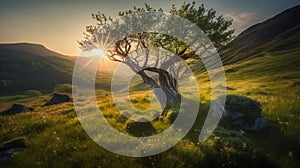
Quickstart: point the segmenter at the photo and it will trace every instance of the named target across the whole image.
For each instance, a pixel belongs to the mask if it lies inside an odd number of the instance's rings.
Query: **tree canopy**
[[[196,58],[201,58],[196,54],[195,50],[182,40],[167,34],[162,34],[155,32],[140,32],[133,34],[129,34],[116,41],[110,43],[108,38],[114,38],[110,36],[110,30],[118,29],[120,32],[125,26],[127,30],[136,29],[140,26],[147,25],[151,25],[151,23],[145,23],[154,19],[141,18],[137,19],[140,22],[132,22],[133,18],[143,17],[145,12],[151,12],[164,13],[163,8],[155,9],[146,3],[144,8],[133,7],[133,9],[119,12],[118,16],[123,17],[122,21],[114,19],[99,12],[91,16],[97,21],[97,25],[91,25],[86,27],[85,39],[79,43],[82,47],[93,46],[95,42],[100,43],[98,37],[90,42],[90,40],[95,34],[99,36],[106,36],[106,39],[101,39],[107,43],[105,47],[106,53],[109,59],[127,64],[132,70],[142,77],[145,83],[149,84],[153,88],[161,88],[167,98],[168,103],[179,100],[178,83],[177,84],[179,70],[182,70],[182,66],[178,66],[179,59],[175,58],[180,58],[184,60]],[[177,8],[174,4],[168,14],[173,15],[186,19],[201,29],[210,40],[212,44],[203,44],[202,46],[206,51],[215,47],[219,50],[232,40],[234,30],[230,29],[232,22],[231,20],[227,20],[222,16],[217,16],[215,10],[211,9],[207,10],[203,5],[197,6],[195,2],[190,3],[183,3],[183,5]],[[153,48],[162,48],[176,55],[177,57],[171,56],[165,53],[162,55],[157,53],[155,59],[151,61],[155,63],[150,65],[150,53]],[[179,29],[180,33],[187,36],[193,37],[193,30],[189,30],[189,25],[180,25],[167,28],[172,29]],[[144,71],[148,71],[159,74],[159,80],[156,81]],[[118,27],[109,27],[108,23],[113,23]],[[155,20],[163,19],[158,16]],[[196,39],[198,38],[192,39],[191,45]],[[158,93],[157,95],[158,99],[160,97]],[[183,23],[175,23],[178,24],[185,24]],[[166,22],[173,22],[171,20]]]

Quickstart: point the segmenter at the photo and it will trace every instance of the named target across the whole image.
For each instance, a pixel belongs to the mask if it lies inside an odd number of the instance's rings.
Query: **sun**
[[[95,57],[106,58],[103,56],[108,56],[109,52],[107,52],[113,45],[114,47],[114,40],[111,39],[111,31],[113,30],[99,29],[96,31],[95,31],[93,35],[86,40],[82,47],[81,51],[80,56],[91,57]]]
[[[88,66],[94,61],[100,59],[101,66],[100,64],[100,66],[102,70],[114,69],[113,68],[112,64],[109,63],[109,49],[114,46],[114,42],[111,38],[111,30],[107,31],[103,29],[98,29],[84,44],[82,47],[80,54],[81,57],[89,57],[89,61],[88,61],[81,67],[84,68]]]

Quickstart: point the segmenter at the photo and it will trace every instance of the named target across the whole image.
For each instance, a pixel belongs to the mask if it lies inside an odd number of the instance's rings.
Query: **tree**
[[[134,34],[130,34],[127,36],[106,46],[107,55],[109,59],[124,63],[129,66],[132,70],[142,78],[144,82],[150,85],[163,107],[167,104],[180,101],[180,94],[178,90],[178,84],[177,80],[180,72],[184,67],[177,63],[181,60],[198,59],[199,57],[191,47],[179,39],[166,34],[161,34],[153,32],[141,32]],[[190,3],[184,3],[179,9],[174,4],[170,10],[170,14],[176,15],[186,19],[200,27],[203,31],[210,39],[215,47],[220,49],[233,39],[232,35],[235,30],[230,30],[230,28],[232,21],[225,20],[223,16],[216,16],[216,11],[212,9],[209,10],[205,9],[203,4],[197,7],[195,2]],[[125,19],[121,22],[115,21],[112,18],[100,13],[92,14],[93,19],[97,20],[97,26],[86,26],[85,40],[78,43],[83,47],[95,45],[89,41],[96,34],[109,37],[109,33],[107,27],[107,22],[114,22],[120,28],[127,25],[130,30],[131,19]],[[146,3],[144,8],[139,8],[135,7],[131,10],[119,12],[118,16],[131,16],[145,12],[163,12],[162,8],[156,10]],[[163,55],[157,54],[155,58],[150,58],[150,53],[152,49],[158,47],[173,53],[179,57],[170,56],[170,55],[164,53]],[[147,74],[147,72],[155,73],[159,75],[157,82],[154,78]],[[138,23],[135,25],[131,25],[137,27],[144,23]],[[99,28],[104,28],[100,33],[98,32]],[[165,96],[166,100],[163,99],[162,92]],[[172,68],[172,72],[168,70]]]

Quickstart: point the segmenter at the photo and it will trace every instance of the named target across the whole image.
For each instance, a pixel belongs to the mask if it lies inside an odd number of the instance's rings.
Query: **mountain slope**
[[[72,75],[73,68],[75,59],[71,57],[64,56],[55,52],[48,50],[44,46],[35,44],[30,44],[21,43],[17,44],[1,44],[0,47],[0,90],[0,95],[11,95],[20,93],[30,89],[34,89],[39,90],[43,92],[47,92],[51,91],[56,84],[61,83],[71,83]]]
[[[272,52],[280,50],[287,50],[299,47],[300,45],[300,5],[299,5],[292,8],[288,9],[277,15],[263,22],[250,27],[240,34],[236,38],[231,44],[230,47],[223,51],[221,53],[224,64],[229,64],[239,62],[253,58],[262,56],[264,52]]]
[[[263,94],[268,94],[271,92],[275,92],[284,88],[287,89],[297,89],[300,84],[300,5],[286,10],[279,14],[263,22],[253,26],[247,29],[243,32],[232,42],[228,48],[220,52],[226,74],[227,82],[229,86],[242,94],[255,92],[259,92]],[[247,88],[245,88],[244,83],[247,83]]]
[[[73,68],[77,57],[72,57],[63,55],[50,50],[43,46],[38,44],[20,43],[13,44],[0,44],[0,96],[14,95],[23,93],[27,90],[35,89],[45,93],[51,92],[56,85],[62,83],[72,83]],[[95,87],[98,89],[110,90],[113,71],[115,66],[111,63],[106,62],[100,65],[101,69],[102,70],[97,72]],[[117,75],[118,80],[122,81],[124,77]]]
[[[44,46],[40,44],[26,43],[10,43],[8,44],[2,44],[0,45],[0,49],[1,51],[5,50],[7,51],[24,52],[29,54],[29,53],[31,54],[43,56],[46,56],[67,57],[63,55],[56,52],[52,51],[48,49]]]

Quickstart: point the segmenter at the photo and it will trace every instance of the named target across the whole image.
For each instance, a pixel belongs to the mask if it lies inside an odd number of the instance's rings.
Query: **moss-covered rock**
[[[226,99],[225,108],[230,111],[233,112],[241,113],[245,114],[245,119],[248,120],[255,120],[262,112],[262,108],[260,104],[257,101],[245,96],[236,95],[228,94],[230,95],[226,95]]]
[[[223,96],[220,97],[212,103],[214,113],[213,114],[232,126],[240,128],[246,131],[256,131],[261,130],[266,128],[267,123],[263,115],[262,114],[262,109],[260,104],[256,101],[250,98],[244,96],[236,95],[226,95],[226,99],[225,106],[220,102],[224,101],[225,97]]]
[[[156,131],[151,122],[146,120],[142,118],[143,119],[137,120],[139,121],[128,120],[126,123],[126,131],[131,134],[138,137],[150,136],[155,134]]]

